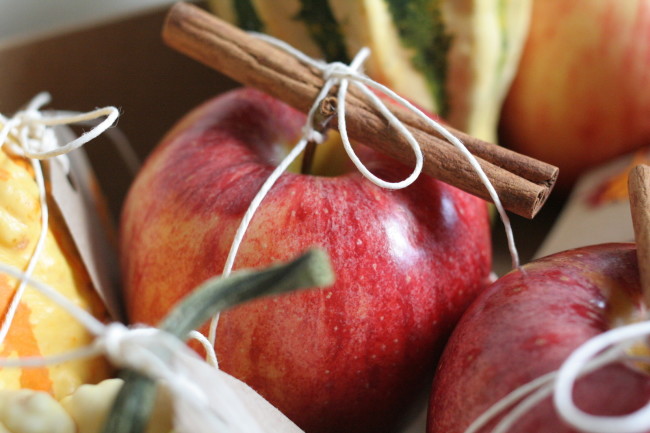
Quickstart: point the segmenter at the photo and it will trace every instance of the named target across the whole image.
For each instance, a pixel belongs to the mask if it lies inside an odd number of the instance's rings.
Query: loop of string
[[[5,147],[7,151],[17,156],[28,158],[33,169],[38,191],[41,211],[41,225],[37,241],[26,268],[26,275],[31,276],[43,251],[48,230],[49,218],[45,182],[40,160],[54,157],[68,174],[70,168],[67,153],[80,147],[101,134],[114,124],[119,114],[115,107],[106,107],[86,113],[56,112],[45,114],[40,109],[52,100],[48,93],[44,92],[34,97],[24,110],[18,112],[10,118],[0,115],[0,148]],[[60,144],[52,127],[59,125],[67,125],[97,120],[102,117],[106,118],[90,130],[68,143]],[[26,281],[21,279],[0,326],[0,346],[4,342],[9,331],[26,287]]]
[[[627,358],[631,360],[638,360],[648,363],[648,357],[625,356],[633,344],[647,344],[647,338],[650,334],[650,321],[645,321],[613,329],[588,340],[571,354],[559,369],[554,392],[554,402],[556,409],[562,418],[580,430],[595,433],[606,433],[615,431],[619,433],[640,433],[650,431],[650,402],[639,409],[629,414],[620,416],[599,416],[588,414],[577,407],[573,400],[573,388],[578,377],[582,374],[585,365],[594,360],[612,358],[616,359]]]
[[[119,115],[118,109],[111,106],[101,108],[85,113],[78,113],[65,111],[44,112],[40,109],[51,101],[51,97],[48,93],[44,92],[34,97],[24,110],[19,111],[9,119],[0,115],[2,126],[0,130],[0,145],[7,144],[10,151],[16,155],[39,160],[54,158],[64,155],[80,147],[99,136],[115,123]],[[68,143],[61,145],[58,141],[52,126],[78,124],[103,118],[105,119],[88,131]],[[69,165],[64,158],[57,158],[65,169],[69,169]]]
[[[616,362],[649,362],[649,357],[628,354],[627,350],[635,343],[645,343],[646,339],[638,340],[650,335],[650,321],[622,326],[592,337],[572,352],[559,368],[517,388],[499,400],[484,412],[466,429],[464,433],[477,433],[498,416],[504,414],[490,433],[508,433],[518,421],[544,399],[552,395],[554,408],[562,420],[579,431],[591,433],[643,433],[650,430],[650,402],[643,407],[629,414],[620,416],[602,416],[589,414],[578,408],[573,399],[573,390],[578,379],[607,365]]]
[[[321,102],[327,97],[334,86],[338,85],[337,96],[337,116],[339,131],[344,148],[349,157],[361,174],[376,185],[388,189],[401,189],[410,185],[420,176],[423,166],[423,156],[421,147],[410,131],[397,118],[371,89],[375,89],[413,112],[462,152],[486,188],[504,225],[513,268],[519,268],[519,258],[510,221],[496,191],[475,157],[471,154],[460,140],[443,126],[429,117],[418,108],[388,88],[369,78],[361,72],[361,68],[371,51],[367,48],[361,49],[349,66],[339,62],[327,63],[315,60],[285,42],[265,34],[253,33],[258,37],[290,53],[303,62],[321,71],[325,81],[308,114],[302,137],[296,145],[274,170],[255,196],[244,215],[236,232],[222,272],[223,277],[229,275],[232,270],[237,253],[250,223],[261,203],[277,180],[305,148],[309,141],[315,138],[317,142],[322,141],[322,135],[314,128],[314,117]],[[414,153],[416,161],[412,173],[404,180],[397,182],[388,182],[379,178],[369,171],[356,154],[348,136],[346,126],[345,103],[349,85],[353,85],[361,91],[382,114],[392,127],[396,129],[406,138]],[[214,348],[219,318],[219,313],[212,318],[209,326],[208,339],[210,346],[206,358],[212,365],[217,366],[216,355]]]

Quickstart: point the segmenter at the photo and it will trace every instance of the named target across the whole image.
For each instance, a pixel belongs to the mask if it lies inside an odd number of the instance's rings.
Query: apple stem
[[[313,163],[314,157],[316,150],[317,145],[316,141],[311,140],[307,144],[305,148],[301,165],[300,173],[306,175],[311,174],[312,170]]]
[[[337,111],[337,99],[333,96],[328,96],[322,100],[313,116],[312,129],[320,134],[324,134],[328,128],[329,123]],[[310,140],[305,149],[301,166],[301,174],[311,174],[315,154],[318,142],[314,140]]]
[[[646,309],[650,309],[650,166],[641,164],[634,167],[631,171],[628,178],[628,187],[631,213],[635,237],[640,278],[643,296]]]

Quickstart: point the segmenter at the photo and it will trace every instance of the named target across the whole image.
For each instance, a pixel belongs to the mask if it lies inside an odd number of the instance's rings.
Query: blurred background
[[[0,41],[9,39],[30,37],[34,35],[56,31],[64,28],[82,26],[101,20],[114,18],[141,10],[167,4],[171,4],[174,0],[111,0],[107,1],[99,0],[0,0],[3,12],[0,16]]]

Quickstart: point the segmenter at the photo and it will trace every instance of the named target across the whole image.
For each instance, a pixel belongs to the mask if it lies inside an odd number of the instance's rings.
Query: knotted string
[[[105,107],[86,113],[59,112],[43,113],[40,109],[52,100],[48,93],[44,92],[34,97],[24,110],[20,111],[10,118],[0,115],[0,148],[4,147],[10,153],[30,160],[38,190],[41,213],[41,225],[37,242],[27,265],[25,275],[31,276],[43,250],[48,230],[49,216],[45,183],[40,160],[54,158],[61,164],[66,173],[70,171],[70,164],[66,154],[82,146],[97,137],[114,124],[120,112],[114,107]],[[105,116],[103,121],[77,138],[65,144],[60,144],[53,127],[59,125],[67,125],[94,121]],[[12,298],[0,328],[0,346],[4,342],[12,324],[26,287],[26,280],[21,280]]]
[[[9,150],[16,155],[38,160],[49,159],[62,156],[84,145],[99,136],[115,123],[119,115],[117,108],[111,106],[97,109],[86,113],[79,113],[63,111],[42,112],[41,108],[52,100],[49,93],[43,92],[34,97],[24,110],[19,111],[10,118],[0,115],[2,126],[0,130],[0,146],[7,145]],[[62,145],[58,141],[52,126],[79,124],[105,117],[103,121],[77,138]],[[65,162],[67,158],[58,158],[64,168],[69,169],[69,162]]]
[[[321,103],[337,84],[337,116],[339,131],[344,148],[349,157],[363,176],[380,187],[390,189],[401,189],[410,185],[420,176],[423,166],[423,156],[421,147],[410,131],[397,118],[371,89],[375,89],[391,99],[412,111],[458,149],[465,156],[487,190],[504,225],[513,268],[519,268],[519,259],[509,218],[493,186],[475,157],[470,153],[460,139],[408,101],[397,94],[389,88],[374,81],[361,72],[362,65],[370,54],[370,50],[366,48],[361,49],[349,66],[339,62],[327,63],[313,59],[285,42],[265,34],[253,33],[258,37],[292,54],[301,61],[319,70],[323,75],[325,82],[308,113],[302,136],[296,145],[274,170],[253,199],[242,219],[234,237],[222,274],[226,276],[230,274],[238,251],[250,223],[261,203],[275,183],[297,157],[303,152],[309,141],[322,142],[323,136],[315,129],[314,118]],[[369,171],[355,153],[347,133],[345,109],[346,97],[349,85],[354,85],[364,94],[386,119],[391,126],[395,128],[406,138],[414,153],[416,162],[412,173],[404,180],[397,182],[388,182],[379,178]],[[218,366],[216,354],[214,348],[219,317],[218,313],[210,322],[208,337],[209,345],[202,344],[208,353],[207,358],[214,366]]]
[[[132,369],[158,381],[166,386],[176,398],[182,399],[222,426],[229,424],[210,408],[209,399],[200,386],[184,376],[177,373],[169,359],[173,357],[177,362],[189,357],[196,357],[195,353],[183,342],[173,335],[156,328],[144,326],[129,328],[118,322],[104,324],[86,311],[80,308],[54,289],[29,275],[11,266],[0,262],[0,271],[25,282],[63,309],[95,336],[93,344],[59,354],[47,356],[21,357],[16,359],[0,358],[0,367],[41,367],[103,355],[115,366]]]

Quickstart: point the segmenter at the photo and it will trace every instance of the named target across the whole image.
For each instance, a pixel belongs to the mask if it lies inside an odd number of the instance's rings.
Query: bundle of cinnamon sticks
[[[283,50],[220,19],[196,6],[182,2],[174,5],[169,11],[163,30],[163,38],[168,45],[243,84],[257,88],[307,114],[324,84],[322,72]],[[527,218],[533,218],[543,206],[553,187],[558,175],[558,168],[551,165],[475,138],[452,128],[446,128],[458,138],[476,158],[495,189],[505,209]],[[392,103],[389,108],[410,131],[421,146],[424,156],[424,173],[489,201],[488,191],[464,155],[414,113]],[[405,138],[390,126],[382,114],[368,101],[366,96],[351,87],[346,100],[346,124],[349,137],[411,166],[415,160],[411,147]],[[329,126],[338,128],[337,121],[334,117]]]

